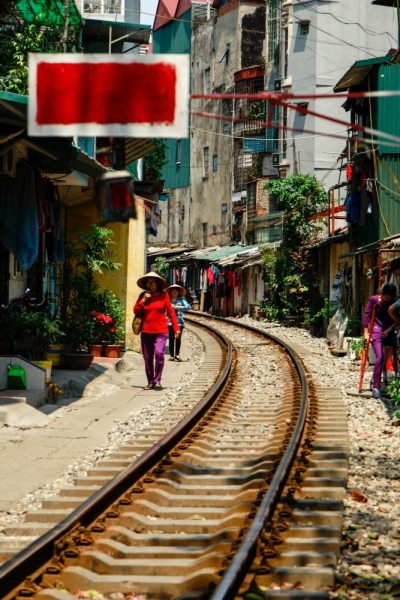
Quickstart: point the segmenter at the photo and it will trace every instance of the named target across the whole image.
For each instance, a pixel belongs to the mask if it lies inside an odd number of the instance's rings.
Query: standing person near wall
[[[368,341],[371,322],[371,318],[374,306],[375,310],[374,321],[372,327],[372,333],[370,341],[374,350],[375,356],[375,362],[373,374],[373,398],[380,398],[381,377],[385,356],[384,351],[384,347],[389,346],[397,347],[397,339],[394,330],[396,324],[388,311],[395,299],[396,293],[396,287],[392,284],[387,284],[382,287],[382,294],[373,296],[369,299],[364,316],[364,340]]]
[[[164,352],[168,334],[167,313],[174,332],[174,338],[178,339],[181,335],[177,317],[171,305],[170,296],[164,290],[167,285],[166,281],[155,272],[150,272],[136,281],[139,287],[146,290],[139,297],[133,309],[134,314],[142,316],[141,339],[141,344],[148,383],[144,390],[162,389],[161,380],[164,364]]]
[[[168,318],[169,342],[170,357],[169,360],[181,362],[180,354],[181,340],[185,325],[184,324],[183,312],[191,309],[190,305],[183,297],[187,291],[182,286],[175,284],[168,287],[167,291],[170,296],[172,308],[176,311],[176,314],[181,333],[181,336],[177,338],[174,334],[174,329],[170,318]]]

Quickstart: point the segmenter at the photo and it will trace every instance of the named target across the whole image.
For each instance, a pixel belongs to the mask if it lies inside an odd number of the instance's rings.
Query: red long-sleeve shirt
[[[137,315],[142,312],[142,332],[145,333],[155,334],[168,333],[168,327],[167,323],[166,312],[170,318],[173,328],[175,332],[180,332],[178,321],[174,310],[171,305],[169,294],[165,292],[161,292],[151,297],[144,302],[142,300],[145,293],[144,291],[139,297],[133,309],[134,314]]]

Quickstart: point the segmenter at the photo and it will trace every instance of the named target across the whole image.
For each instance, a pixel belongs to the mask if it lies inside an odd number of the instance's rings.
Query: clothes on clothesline
[[[18,161],[15,171],[16,177],[0,177],[0,234],[3,245],[19,262],[22,269],[28,269],[37,261],[39,250],[39,236],[45,233],[47,255],[49,262],[57,262],[65,260],[65,254],[62,230],[61,203],[56,186],[49,180],[42,177],[40,170],[31,166],[24,158]]]

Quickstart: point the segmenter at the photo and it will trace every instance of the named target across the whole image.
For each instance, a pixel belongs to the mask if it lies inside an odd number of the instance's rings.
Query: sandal
[[[162,386],[160,382],[158,382],[154,384],[153,389],[160,389],[158,390],[162,389]]]
[[[176,358],[172,356],[167,360],[172,361],[176,360],[174,359]]]
[[[174,360],[178,362],[182,362],[182,359],[178,356],[176,356]]]
[[[142,389],[146,390],[150,390],[154,389],[155,385],[153,384],[149,384]]]

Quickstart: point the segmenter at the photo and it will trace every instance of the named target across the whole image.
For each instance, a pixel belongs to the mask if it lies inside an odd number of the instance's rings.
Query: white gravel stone
[[[345,504],[342,553],[337,572],[337,588],[332,596],[341,600],[361,598],[375,599],[392,598],[390,593],[400,576],[400,552],[399,548],[400,530],[400,517],[397,503],[400,496],[400,475],[399,466],[400,444],[400,428],[393,425],[396,421],[392,417],[394,409],[390,401],[384,398],[376,399],[349,395],[347,391],[358,389],[360,366],[352,363],[348,357],[333,357],[328,348],[328,341],[324,338],[315,338],[305,331],[297,328],[278,327],[262,322],[256,322],[248,317],[242,317],[242,321],[265,330],[285,341],[302,346],[305,350],[304,354],[296,347],[310,371],[316,384],[340,389],[347,407],[350,442],[350,467],[348,489]],[[367,497],[367,503],[356,502],[350,495],[351,489],[356,489]],[[371,374],[367,371],[365,375],[364,389]]]

